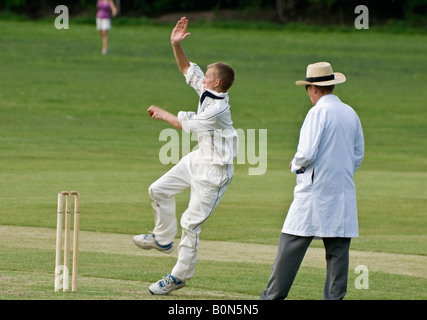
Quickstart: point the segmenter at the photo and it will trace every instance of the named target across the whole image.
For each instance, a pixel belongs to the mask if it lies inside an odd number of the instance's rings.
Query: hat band
[[[320,82],[325,81],[334,80],[335,78],[334,74],[331,75],[318,77],[310,77],[306,78],[306,81],[309,82],[313,83],[314,82]]]

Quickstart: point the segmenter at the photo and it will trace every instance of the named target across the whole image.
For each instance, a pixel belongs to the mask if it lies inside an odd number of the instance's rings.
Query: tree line
[[[369,8],[370,17],[379,21],[396,20],[405,20],[421,25],[426,25],[427,11],[427,0],[371,0],[363,2],[355,0],[202,0],[114,0],[119,8],[122,16],[154,18],[172,12],[183,12],[225,10],[250,11],[254,15],[261,10],[275,11],[277,23],[300,22],[326,23],[324,22],[338,23],[354,18],[354,9],[357,5],[364,4]],[[25,15],[32,18],[36,18],[45,15],[58,5],[64,5],[68,6],[71,14],[93,13],[95,10],[96,0],[0,0],[0,10]]]

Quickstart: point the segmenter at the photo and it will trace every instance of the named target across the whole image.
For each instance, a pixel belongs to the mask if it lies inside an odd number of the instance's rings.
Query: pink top
[[[97,9],[98,9],[96,17],[98,18],[105,19],[110,19],[111,17],[111,10],[109,2],[106,3],[101,0],[98,0],[97,5]]]

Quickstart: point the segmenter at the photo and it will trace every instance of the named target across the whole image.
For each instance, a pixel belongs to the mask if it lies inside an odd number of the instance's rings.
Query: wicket
[[[69,291],[69,263],[71,216],[71,196],[74,196],[74,225],[73,248],[72,286],[72,290],[73,292],[77,291],[78,261],[78,244],[79,222],[80,192],[74,191],[63,191],[58,193],[57,218],[56,249],[55,280],[54,291],[57,292],[61,289],[61,278],[62,280],[62,287],[64,292]],[[66,204],[64,242],[64,262],[61,266],[62,246],[63,204],[64,195],[66,199],[65,202]],[[61,277],[61,269],[63,269],[63,277]]]

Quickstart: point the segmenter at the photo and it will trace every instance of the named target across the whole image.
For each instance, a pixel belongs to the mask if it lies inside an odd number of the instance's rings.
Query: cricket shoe
[[[166,277],[149,286],[148,291],[153,295],[167,295],[173,291],[176,290],[180,289],[184,287],[186,283],[185,281],[180,281],[175,278],[174,278],[171,274]]]
[[[140,234],[142,235],[137,235],[133,237],[133,240],[136,245],[141,248],[147,250],[152,249],[156,249],[163,253],[168,254],[172,252],[173,248],[173,241],[169,244],[165,245],[160,245],[155,239],[155,235],[153,234]]]

